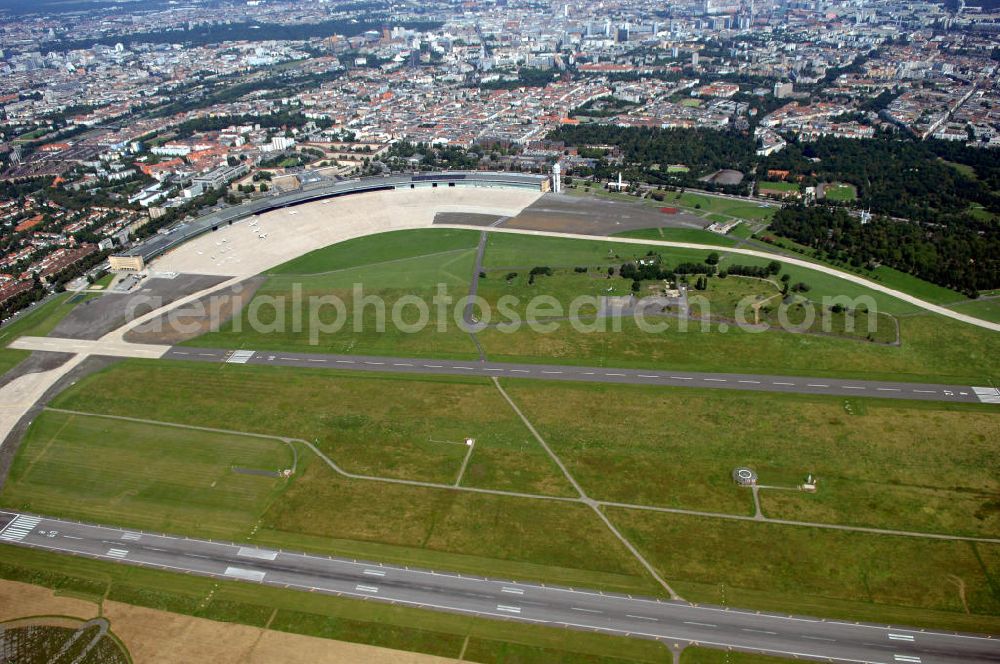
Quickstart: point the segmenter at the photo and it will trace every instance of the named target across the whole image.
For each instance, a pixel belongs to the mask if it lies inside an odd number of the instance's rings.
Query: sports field
[[[825,199],[836,202],[849,202],[857,199],[857,193],[856,188],[852,185],[841,183],[832,183],[824,186],[823,193]]]
[[[770,182],[762,181],[758,183],[758,189],[762,192],[768,191],[775,192],[797,192],[799,188],[798,184],[786,182]]]

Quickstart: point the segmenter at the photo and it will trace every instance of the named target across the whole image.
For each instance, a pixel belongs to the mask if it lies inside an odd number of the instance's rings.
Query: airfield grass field
[[[715,650],[697,646],[685,648],[681,654],[680,664],[787,664],[787,659],[772,656]]]
[[[971,300],[949,307],[956,311],[987,320],[1000,323],[1000,298],[991,298],[989,299]]]
[[[771,327],[767,332],[751,332],[729,325],[725,333],[717,322],[702,330],[701,323],[691,323],[685,332],[674,318],[666,332],[642,333],[630,316],[621,321],[621,331],[579,333],[566,322],[553,333],[540,333],[523,326],[515,333],[489,328],[476,335],[489,360],[556,363],[818,376],[846,376],[859,378],[987,384],[999,374],[1000,340],[989,331],[922,311],[913,305],[844,280],[803,267],[782,265],[781,274],[811,287],[805,297],[818,304],[826,297],[845,297],[879,312],[875,342],[896,341],[895,322],[884,314],[898,318],[900,345],[888,346],[863,340],[867,332],[835,335],[795,334]],[[430,304],[438,283],[446,284],[455,300],[466,294],[473,275],[476,233],[433,229],[378,235],[323,249],[274,270],[240,318],[186,343],[191,346],[476,359],[479,352],[469,335],[456,323],[453,307],[441,332],[436,307],[431,306],[428,325],[416,333],[402,331],[391,323],[391,307],[404,295],[414,295]],[[519,296],[521,309],[535,295],[548,294],[565,304],[576,295],[627,295],[630,280],[600,278],[600,272],[656,251],[667,265],[703,261],[710,251],[498,233],[488,237],[478,293],[493,303],[503,294]],[[333,293],[345,298],[346,322],[337,332],[319,332],[312,343],[307,313],[302,328],[294,327],[294,309],[289,305],[279,312],[266,300],[278,296],[289,297],[300,287],[303,296]],[[363,282],[366,293],[386,298],[389,322],[380,334],[375,306],[367,305],[359,319],[354,318],[351,287]],[[720,246],[720,270],[733,265],[765,266],[771,259],[729,254]],[[563,271],[527,284],[530,269],[544,266]],[[943,299],[947,291],[905,276],[914,290],[919,286]],[[447,233],[444,252],[428,252],[440,233]],[[326,307],[318,320],[331,324],[337,313]],[[414,322],[414,311],[402,312],[405,322]],[[277,320],[282,323],[276,331],[266,327]],[[585,275],[573,272],[574,267],[587,267]],[[250,326],[251,316],[265,328]],[[377,261],[370,265],[357,265],[361,260]],[[833,332],[844,327],[834,320]]]
[[[521,664],[613,664],[668,663],[672,660],[665,646],[656,642],[580,632],[568,639],[564,629],[460,616],[257,585],[183,575],[11,547],[0,547],[0,577],[56,588],[58,593],[90,600],[100,605],[105,599],[224,622],[232,622],[281,631],[423,653],[457,659],[464,650],[464,661],[493,664],[514,653]]]
[[[817,495],[763,490],[765,515],[953,533],[995,533],[998,514],[990,505],[998,492],[989,449],[997,430],[995,415],[980,407],[854,401],[848,414],[841,399],[509,381],[506,388],[592,497],[617,502],[750,515],[750,494],[734,486],[728,476],[735,465],[752,464],[766,485],[795,485],[811,472],[821,478]],[[606,513],[689,599],[836,617],[983,630],[1000,628],[1000,598],[992,594],[1000,546],[667,514],[607,506]],[[224,527],[258,544],[464,572],[656,595],[655,584],[587,507],[578,503],[476,493],[345,478],[299,445],[299,471],[275,496],[242,514],[227,514]],[[225,367],[129,360],[86,378],[55,399],[54,407],[319,440],[319,448],[344,467],[366,467],[373,453],[359,445],[339,445],[344,429],[333,424],[343,411],[379,423],[387,411],[378,401],[398,401],[400,392],[432,395],[427,401],[409,400],[390,411],[395,422],[424,418],[436,408],[459,422],[493,421],[497,407],[476,390],[489,384],[475,379],[419,380],[401,376],[359,377],[329,371],[276,367]],[[40,472],[49,458],[53,468],[68,467],[80,440],[95,440],[94,427],[117,425],[114,421],[48,411],[35,422],[2,497],[4,506],[43,505],[49,513],[144,527],[183,528],[191,536],[214,533],[224,512],[204,508],[216,491],[222,504],[231,499],[227,486],[210,487],[209,479],[225,475],[238,460],[228,456],[214,464],[179,452],[188,429],[166,436],[159,425],[140,424],[119,439],[139,441],[131,455],[99,457],[112,467],[90,478]],[[162,468],[190,477],[206,503],[183,518]],[[109,514],[105,482],[129,472],[137,495],[127,495]],[[526,445],[522,463],[551,469],[550,460]],[[467,402],[438,391],[438,382],[471,393]],[[382,448],[376,425],[371,441],[372,450],[394,454],[397,448]],[[970,612],[965,613],[953,575],[960,580]],[[274,480],[251,477],[264,484],[263,495],[271,496]],[[274,451],[275,441],[253,438],[248,441]],[[219,396],[209,405],[195,397],[207,392]],[[279,458],[255,460],[257,465],[288,463]],[[156,384],[157,390],[135,391],[136,384]],[[341,402],[347,392],[357,393],[356,400]]]
[[[684,597],[691,601],[786,612],[794,605],[794,612],[824,616],[841,616],[887,624],[929,625],[938,621],[969,631],[995,632],[1000,626],[1000,591],[994,579],[1000,571],[1000,545],[952,541],[939,541],[752,522],[729,522],[697,516],[658,513],[610,507],[605,512]]]
[[[857,399],[804,395],[583,384],[553,384],[521,380],[510,383],[506,389],[592,498],[605,501],[745,515],[753,514],[751,492],[734,484],[729,473],[736,467],[749,466],[758,472],[760,484],[780,489],[761,489],[763,512],[768,517],[814,522],[990,537],[1000,531],[1000,484],[992,470],[995,441],[1000,439],[1000,420],[990,406]],[[795,490],[811,474],[819,478],[819,492],[812,494]]]
[[[119,523],[141,528],[180,532],[199,531],[209,537],[239,537],[245,535],[246,526],[276,498],[286,482],[279,478],[241,473],[237,469],[263,470],[273,473],[292,466],[292,451],[279,441],[177,429],[46,411],[35,421],[11,470],[2,498],[6,507],[38,513],[55,514],[102,523]]]
[[[491,383],[479,378],[360,374],[319,369],[126,360],[80,380],[54,399],[26,434],[0,498],[4,507],[92,521],[451,571],[652,595],[664,592],[586,504],[578,503],[567,480]],[[994,459],[1000,424],[989,406],[720,391],[504,380],[503,385],[592,499],[631,505],[601,508],[685,599],[755,609],[973,631],[1000,631],[1000,545],[836,530],[722,518],[753,515],[752,495],[729,478],[734,467],[748,464],[760,474],[762,512],[767,518],[984,537],[1000,532],[1000,489]],[[671,661],[664,645],[584,633],[567,642],[565,631],[427,612],[145,570],[0,547],[0,575],[90,595],[222,620],[479,661],[619,663]],[[899,300],[812,270],[782,266],[782,273],[812,286],[806,297],[870,295],[878,309],[898,319],[902,343],[897,347],[829,336],[720,329],[719,323],[647,335],[625,320],[621,332],[578,333],[566,324],[554,333],[482,331],[477,336],[490,360],[960,382],[988,386],[1000,373],[1000,343],[994,333],[925,312]],[[354,282],[391,301],[409,293],[428,300],[439,282],[460,298],[470,286],[480,232],[434,229],[383,234],[321,249],[272,270],[254,298],[335,293],[347,299]],[[490,234],[478,291],[491,303],[505,293],[525,298],[545,294],[563,302],[578,294],[625,294],[632,282],[600,272],[656,250],[667,264],[703,261],[709,252],[593,241]],[[449,332],[377,333],[366,310],[364,332],[343,329],[314,344],[291,324],[293,311],[251,307],[222,329],[188,342],[196,346],[441,357],[478,358],[474,342],[450,320]],[[0,332],[0,345],[19,334],[45,334],[72,307],[63,296]],[[766,297],[775,287],[735,278],[712,279],[708,295],[727,305],[748,294]],[[299,442],[296,474],[287,479],[237,472],[291,468],[293,448],[273,436],[308,440],[354,479],[339,473]],[[882,272],[885,280],[946,300],[950,292],[897,272]],[[727,254],[720,244],[721,265],[766,265],[768,259]],[[639,505],[720,513],[720,517],[672,514],[634,508]],[[283,332],[253,331],[252,316],[285,323]],[[957,309],[995,315],[993,299],[956,305]],[[792,490],[809,473],[820,479],[815,495]],[[682,662],[721,662],[718,653],[687,652]],[[558,269],[528,284],[528,271],[537,265]],[[464,487],[539,495],[535,497],[475,493]],[[724,661],[771,664],[771,659],[743,655]],[[116,420],[101,415],[150,419],[164,424]],[[209,433],[165,423],[232,430]],[[410,486],[392,480],[428,482],[442,486]],[[16,357],[3,348],[0,369]]]
[[[190,341],[188,345],[207,347],[247,347],[260,349],[416,356],[479,357],[473,342],[449,317],[444,331],[439,331],[437,309],[431,307],[427,325],[415,332],[406,332],[392,323],[394,306],[414,296],[429,304],[439,284],[444,284],[455,299],[467,294],[472,276],[479,233],[438,228],[432,231],[401,231],[382,235],[377,242],[365,237],[315,251],[274,269],[240,317],[214,332]],[[399,319],[408,324],[418,323],[419,314],[414,307],[399,305]],[[345,304],[342,312],[332,305],[310,304],[310,299],[333,295]],[[361,297],[379,297],[386,305],[365,304]],[[354,296],[357,283],[362,286],[358,297]],[[306,313],[296,322],[297,310]],[[309,331],[316,331],[315,344]],[[299,299],[298,310],[292,302]]]
[[[568,483],[492,385],[483,378],[341,374],[315,369],[250,366],[235,370],[207,364],[130,361],[85,379],[52,402],[55,407],[295,438],[312,442],[348,473],[452,485],[456,480],[467,451],[466,437],[476,440],[473,454],[461,482],[463,486],[560,496],[574,495]],[[155,394],[138,395],[130,385],[156,384]],[[207,388],[213,393],[210,400],[195,397]]]

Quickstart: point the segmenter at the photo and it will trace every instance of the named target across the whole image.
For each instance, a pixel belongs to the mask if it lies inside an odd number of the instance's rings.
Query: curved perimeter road
[[[435,224],[435,228],[471,229],[491,233],[503,233],[596,241],[647,246],[659,246],[740,254],[773,260],[825,273],[891,296],[918,307],[937,314],[986,329],[1000,332],[1000,323],[995,323],[960,313],[877,283],[862,277],[825,265],[774,253],[736,247],[725,247],[696,243],[602,236],[534,230],[454,224]]]

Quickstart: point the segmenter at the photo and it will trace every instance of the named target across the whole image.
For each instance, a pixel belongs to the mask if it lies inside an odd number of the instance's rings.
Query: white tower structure
[[[562,193],[561,176],[561,165],[558,161],[553,164],[551,173],[552,185],[552,189],[553,193]]]

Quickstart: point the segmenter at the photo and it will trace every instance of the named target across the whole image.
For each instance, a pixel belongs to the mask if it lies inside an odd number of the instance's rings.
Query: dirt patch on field
[[[85,620],[97,616],[98,612],[96,603],[70,597],[57,596],[52,590],[43,587],[6,580],[0,580],[0,621],[7,621],[29,616],[56,615],[77,617]]]
[[[238,624],[218,622],[113,602],[105,602],[105,615],[111,622],[112,628],[128,647],[135,663],[186,664],[201,662],[213,664],[341,664],[360,662],[368,664],[442,664],[453,660],[425,655],[261,629]]]
[[[700,179],[704,182],[709,182],[722,185],[727,185],[731,186],[740,184],[744,177],[743,173],[739,171],[730,169],[723,169]]]
[[[213,293],[156,318],[125,333],[124,340],[131,343],[173,345],[218,329],[241,311],[252,299],[256,291],[266,280],[265,276],[257,275],[225,289]]]
[[[503,227],[508,228],[605,236],[632,230],[660,227],[671,228],[704,228],[709,222],[702,218],[685,212],[666,215],[657,208],[637,203],[604,200],[599,198],[546,194],[519,214],[503,223]]]
[[[241,625],[214,621],[108,601],[104,603],[104,617],[109,620],[111,630],[128,648],[135,664],[293,664],[344,664],[362,662],[369,664],[445,664],[456,660],[371,646],[279,632]],[[52,615],[77,617],[86,621],[99,615],[96,603],[74,598],[58,596],[49,588],[0,579],[0,622],[28,616]]]

